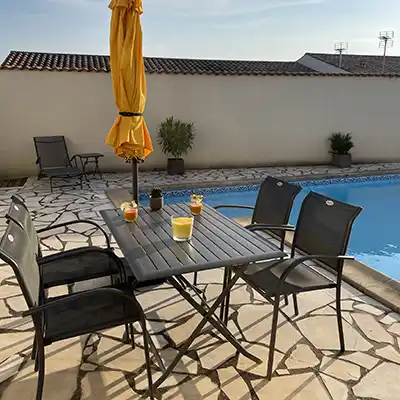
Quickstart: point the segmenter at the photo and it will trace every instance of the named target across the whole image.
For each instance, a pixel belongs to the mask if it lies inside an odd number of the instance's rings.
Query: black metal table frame
[[[206,324],[209,323],[215,328],[242,354],[257,363],[262,363],[260,359],[249,352],[245,349],[228,329],[222,319],[218,317],[215,313],[219,307],[224,308],[225,304],[229,303],[228,297],[232,288],[240,277],[240,273],[243,273],[249,265],[258,260],[269,260],[278,259],[286,256],[281,250],[271,251],[256,255],[243,258],[240,263],[232,258],[232,262],[215,263],[215,267],[207,268],[211,269],[219,267],[226,269],[221,293],[210,307],[201,295],[201,291],[186,280],[182,273],[206,271],[204,269],[196,268],[165,276],[165,280],[198,312],[203,316],[203,318],[185,342],[178,348],[178,353],[166,370],[162,364],[162,375],[153,385],[153,390],[161,385],[173,370],[193,342],[200,333]],[[197,297],[200,299],[200,303],[196,302],[192,296],[187,292],[188,287],[192,289]],[[119,237],[123,241],[123,245],[127,246],[126,235]],[[118,244],[118,237],[113,232],[112,225],[109,227],[115,238]],[[107,221],[104,214],[108,211],[101,211],[103,218]],[[142,281],[140,280],[133,283],[135,289],[135,284],[139,285]],[[122,252],[124,247],[120,245]],[[111,225],[113,221],[108,221]],[[232,272],[235,274],[232,278]]]
[[[236,273],[225,285],[220,294],[210,307],[201,297],[196,290],[183,276],[171,277],[166,279],[191,306],[203,316],[203,318],[188,338],[179,348],[178,353],[172,362],[157,381],[153,383],[153,388],[155,389],[162,384],[182,358],[193,342],[201,332],[207,322],[214,326],[220,333],[223,336],[242,354],[253,361],[259,364],[263,361],[249,352],[241,345],[221,320],[215,313],[219,306],[223,304],[225,298],[229,295],[230,291],[240,276]],[[185,286],[191,287],[200,297],[202,305],[195,301],[186,290]],[[248,265],[244,265],[236,268],[237,272],[244,272]]]

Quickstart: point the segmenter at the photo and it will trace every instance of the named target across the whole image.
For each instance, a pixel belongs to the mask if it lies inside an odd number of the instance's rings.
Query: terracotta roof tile
[[[392,68],[388,73],[383,75],[376,69],[358,70],[351,73],[320,73],[297,62],[256,61],[189,59],[145,57],[145,69],[147,73],[170,74],[230,75],[234,76],[243,75],[251,75],[304,76],[327,76],[360,77],[381,76],[390,78],[400,77],[400,68]],[[0,69],[21,70],[41,70],[103,72],[110,72],[110,63],[109,56],[99,55],[30,52],[18,51],[11,51],[1,65]],[[325,57],[322,61],[333,63],[335,55],[329,55],[334,58]],[[314,53],[306,53],[316,58],[328,55]],[[400,57],[391,57],[395,59],[400,59]]]
[[[147,73],[186,74],[234,75],[268,75],[272,73],[308,73],[313,72],[313,70],[296,62],[245,61],[192,59],[166,58],[145,57],[145,68]],[[16,51],[11,51],[2,64],[1,68],[6,69],[49,70],[84,71],[95,72],[110,72],[109,56],[94,55],[43,53]]]

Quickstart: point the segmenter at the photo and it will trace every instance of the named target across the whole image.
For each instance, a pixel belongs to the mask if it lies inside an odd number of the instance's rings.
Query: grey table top
[[[161,278],[166,278],[187,273],[228,266],[241,265],[257,261],[271,259],[286,256],[277,247],[244,228],[234,221],[228,218],[210,206],[205,205],[202,214],[195,217],[192,240],[189,242],[177,243],[172,238],[171,215],[184,214],[189,214],[189,204],[178,203],[164,206],[162,210],[154,212],[145,207],[140,207],[138,220],[133,223],[126,223],[122,217],[122,213],[118,210],[104,210],[100,212],[103,218],[114,237],[138,281],[144,281]]]

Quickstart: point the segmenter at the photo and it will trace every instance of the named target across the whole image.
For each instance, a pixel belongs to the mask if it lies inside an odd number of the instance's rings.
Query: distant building
[[[319,53],[305,53],[297,62],[317,72],[327,73],[374,74],[381,74],[382,68],[383,56],[373,55],[365,55],[343,54],[341,68],[339,68],[339,54]],[[385,67],[385,74],[400,74],[400,57],[392,56],[386,56]]]

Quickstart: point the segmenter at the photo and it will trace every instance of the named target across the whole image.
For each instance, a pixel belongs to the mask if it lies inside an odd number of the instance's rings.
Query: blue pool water
[[[369,265],[396,280],[400,280],[400,175],[394,178],[378,180],[362,181],[354,179],[344,183],[319,184],[314,181],[307,187],[307,182],[303,182],[304,187],[296,199],[290,220],[291,224],[296,224],[301,203],[308,192],[312,190],[338,200],[363,207],[363,211],[355,222],[350,240],[348,253],[354,255],[359,260]],[[220,204],[227,204],[254,205],[257,197],[257,187],[251,190],[210,193],[205,192],[205,202],[212,206]],[[225,215],[232,218],[251,215],[251,211],[233,209],[220,209]],[[179,195],[166,196],[166,203],[183,202],[188,201],[187,193]]]

